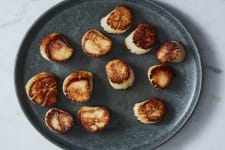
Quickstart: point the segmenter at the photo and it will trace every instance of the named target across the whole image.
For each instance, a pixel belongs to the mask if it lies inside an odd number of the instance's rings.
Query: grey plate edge
[[[185,125],[190,119],[197,107],[200,97],[202,86],[202,81],[203,77],[202,72],[202,64],[200,55],[198,47],[195,41],[194,40],[193,36],[191,34],[187,29],[188,29],[174,14],[170,12],[155,1],[149,0],[144,0],[151,3],[153,3],[151,4],[159,8],[164,11],[164,12],[175,20],[182,28],[190,38],[190,39],[193,44],[195,50],[194,53],[198,54],[196,55],[197,59],[196,60],[199,65],[196,66],[198,66],[197,70],[198,72],[199,80],[197,80],[196,87],[196,91],[195,91],[193,96],[196,100],[191,103],[189,108],[187,112],[186,113],[186,117],[183,117],[181,120],[178,128],[174,128],[173,133],[168,136],[162,141],[158,142],[155,147],[152,148],[155,149],[164,144],[170,140],[177,134],[178,134]],[[144,145],[147,146],[148,144]]]
[[[190,38],[190,39],[193,44],[195,50],[194,53],[195,53],[197,58],[196,60],[199,65],[196,66],[198,66],[197,70],[198,72],[199,80],[197,80],[196,86],[196,90],[193,96],[196,100],[192,101],[192,102],[186,113],[186,116],[182,118],[179,124],[177,125],[178,127],[173,129],[173,132],[168,135],[163,139],[165,140],[158,141],[152,149],[154,149],[158,147],[163,144],[164,144],[174,136],[182,129],[196,109],[196,107],[199,101],[202,85],[202,65],[197,45],[193,39],[190,32],[187,29],[179,19],[177,19],[176,15],[173,14],[166,9],[161,6],[154,1],[149,0],[145,0],[146,2],[151,3],[151,4],[165,12],[165,14],[169,16],[179,24],[180,26],[186,33]],[[34,128],[44,137],[49,141],[63,149],[68,149],[68,147],[67,146],[62,144],[63,143],[58,143],[58,141],[54,139],[44,132],[41,132],[41,128],[34,123],[32,118],[28,111],[26,110],[25,106],[20,100],[22,96],[21,95],[18,91],[18,86],[19,88],[18,82],[19,78],[18,80],[17,72],[19,72],[19,58],[21,54],[20,52],[24,45],[28,39],[28,35],[32,32],[33,29],[40,21],[41,20],[46,17],[46,14],[53,12],[53,10],[71,1],[72,0],[65,0],[61,2],[60,2],[52,7],[46,11],[36,19],[36,21],[31,25],[29,29],[24,36],[24,37],[19,47],[17,54],[15,58],[16,58],[14,66],[14,86],[17,97],[17,99],[22,110],[25,115]],[[82,0],[77,0],[76,3],[82,2]],[[76,148],[83,149],[85,148],[79,147]],[[148,144],[144,145],[142,146],[148,146]]]

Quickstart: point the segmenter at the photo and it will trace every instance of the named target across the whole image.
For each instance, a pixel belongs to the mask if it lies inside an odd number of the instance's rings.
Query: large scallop
[[[72,47],[65,38],[62,34],[56,33],[51,33],[44,37],[41,43],[40,48],[40,52],[43,58],[44,58],[49,61],[56,62],[60,62],[67,61],[72,56],[73,52],[74,51]]]
[[[88,101],[91,97],[93,88],[93,76],[91,72],[85,71],[78,71],[71,74],[66,77],[63,83],[63,93],[64,93],[66,97],[75,102],[79,102],[80,103]]]
[[[126,89],[131,86],[133,85],[135,78],[134,72],[133,71],[129,65],[125,62],[121,60],[117,59],[113,60],[110,60],[112,61],[108,62],[105,68],[108,80],[111,86],[115,89]]]
[[[37,74],[30,79],[26,84],[25,89],[26,89],[26,93],[29,99],[36,104],[42,106],[50,106],[54,105],[57,101],[58,100],[57,95],[57,85],[56,78],[55,76],[51,74],[46,72],[42,72],[42,73]]]

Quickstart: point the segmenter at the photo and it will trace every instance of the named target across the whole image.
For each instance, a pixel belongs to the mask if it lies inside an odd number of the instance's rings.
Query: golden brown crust
[[[148,100],[147,101],[140,105],[139,106],[138,110],[138,114],[145,118],[145,121],[151,123],[155,123],[160,121],[164,115],[165,113],[165,105],[163,101],[157,98],[153,98]]]
[[[74,123],[74,119],[72,115],[71,114],[64,111],[56,108],[53,108],[51,109],[46,113],[45,118],[45,122],[48,128],[52,131],[58,133],[63,133],[70,129],[73,125]]]
[[[117,30],[126,30],[132,25],[133,21],[133,16],[129,8],[124,6],[119,6],[115,8],[110,15],[107,20],[107,23],[112,29]]]
[[[142,24],[139,24],[137,28],[135,30],[133,38],[133,42],[134,42],[136,46],[146,50],[151,48],[155,45],[156,41],[156,30],[150,25],[146,23]]]
[[[25,87],[28,98],[36,104],[42,106],[50,106],[54,105],[57,101],[57,85],[56,78],[51,74],[44,72],[42,73],[40,73],[32,77],[27,83]]]
[[[65,96],[73,101],[78,102],[85,102],[89,100],[92,94],[93,84],[93,77],[91,72],[83,71],[80,71],[73,73],[66,77],[66,78],[63,83],[63,89]]]
[[[163,43],[159,48],[157,51],[156,56],[158,60],[162,63],[172,62],[173,61],[179,57],[180,53],[178,50],[179,50],[179,47],[177,43],[179,41],[174,42],[170,41]],[[180,41],[179,44],[181,44]]]
[[[111,82],[116,83],[122,83],[127,80],[129,79],[130,75],[130,70],[128,64],[121,60],[113,60],[111,61],[107,64],[105,68],[106,70],[107,75]]]
[[[94,57],[98,57],[102,56],[106,54],[111,50],[112,46],[112,41],[108,38],[98,31],[94,29],[92,29],[85,33],[85,34],[82,39],[82,48],[85,53],[90,56]]]
[[[73,49],[67,41],[61,34],[57,33],[52,33],[44,37],[44,38],[41,43],[40,50],[41,48],[41,53],[44,58],[50,61],[52,61],[59,62],[68,60],[72,55],[73,53]]]
[[[94,107],[85,106],[81,107],[78,113],[78,118],[82,126],[86,131],[90,132],[94,132],[99,131],[105,128],[109,124],[110,120],[110,115],[108,109],[104,107]]]
[[[149,76],[150,81],[154,87],[158,88],[159,89],[164,89],[169,86],[172,81],[174,77],[174,74],[172,70],[169,66],[165,65],[155,65],[157,66],[153,66],[152,69],[148,70],[150,71]]]

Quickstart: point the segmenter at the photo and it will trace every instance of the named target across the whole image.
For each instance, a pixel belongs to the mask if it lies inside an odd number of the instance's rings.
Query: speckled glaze
[[[19,50],[15,70],[15,84],[18,97],[21,106],[29,120],[38,131],[48,139],[54,143],[65,149],[72,149],[107,150],[144,149],[149,150],[155,148],[169,139],[183,126],[190,116],[194,109],[197,103],[201,87],[201,81],[202,77],[200,60],[197,48],[189,33],[179,21],[164,9],[153,2],[145,0],[141,1],[137,0],[124,1],[120,0],[89,0],[85,1],[77,0],[75,1],[64,1],[48,11],[33,25],[27,34]],[[24,87],[27,81],[34,75],[45,70],[57,76],[58,81],[59,91],[59,101],[54,107],[60,108],[73,114],[76,117],[75,124],[69,132],[62,134],[57,134],[50,131],[46,126],[44,122],[44,117],[49,108],[35,105],[27,98]],[[181,40],[187,49],[187,54],[185,60],[181,63],[169,65],[174,69],[176,76],[171,85],[166,90],[156,90],[149,82],[147,76],[147,71],[148,67],[159,63],[156,59],[155,54],[156,47],[161,43],[169,40]],[[69,100],[63,95],[62,88],[62,83],[65,77],[71,73],[80,70],[84,70],[91,71],[94,75],[94,85],[93,96],[88,102],[81,104],[75,103]],[[158,36],[158,40],[157,44],[152,51],[145,55],[138,56],[130,53],[124,46],[124,39],[138,24],[143,22],[147,22],[152,24],[157,30]],[[64,35],[75,50],[74,54],[69,61],[61,63],[52,63],[47,61],[41,57],[39,48],[42,38],[52,32],[58,32]],[[110,109],[111,117],[110,125],[104,130],[96,133],[88,133],[81,128],[77,120],[77,112],[82,105],[99,106],[105,106]],[[131,8],[134,15],[134,24],[125,34],[119,35],[106,34],[100,26],[100,19],[118,5],[125,5]],[[125,61],[133,68],[136,78],[134,85],[126,90],[114,90],[108,83],[104,68],[107,62],[116,58],[121,59]],[[165,101],[167,108],[166,115],[160,123],[150,125],[142,124],[134,117],[132,108],[135,103],[145,100],[152,97],[157,97]],[[81,39],[84,33],[92,28],[96,28],[112,39],[113,43],[112,51],[103,57],[97,58],[93,58],[84,54],[81,48]]]

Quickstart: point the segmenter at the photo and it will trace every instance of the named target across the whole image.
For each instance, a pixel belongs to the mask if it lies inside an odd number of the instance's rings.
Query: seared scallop
[[[131,26],[133,22],[133,16],[130,9],[125,6],[118,6],[107,15],[101,19],[100,23],[104,30],[109,33],[116,34],[121,34],[127,31]]]
[[[108,53],[111,49],[112,45],[112,41],[108,38],[105,36],[100,32],[94,29],[92,29],[85,33],[82,39],[82,48],[85,53],[90,56],[95,57],[99,57],[104,55]]]
[[[57,33],[52,33],[48,35],[42,40],[40,47],[40,50],[42,57],[49,61],[60,62],[68,60],[72,55],[73,53],[73,49],[67,41],[61,34]]]
[[[182,62],[185,57],[185,51],[184,47],[182,43],[178,41],[170,41],[163,43],[158,49],[156,55],[157,59],[162,63],[177,62]]]
[[[83,71],[79,71],[74,73],[73,73],[66,77],[63,83],[63,91],[66,97],[72,100],[73,101],[83,103],[81,102],[85,102],[89,100],[92,94],[93,84],[93,76],[91,72]]]
[[[135,30],[125,39],[125,45],[130,51],[132,53],[140,55],[140,54],[144,54],[150,51],[152,48],[156,43],[156,30],[149,24],[145,23],[143,24],[139,24]]]
[[[156,123],[160,121],[163,117],[165,113],[166,107],[165,109],[165,105],[163,101],[157,98],[153,98],[139,103],[136,103],[133,108],[134,114],[140,122],[147,124]]]
[[[73,116],[69,113],[57,108],[52,108],[46,113],[45,118],[45,122],[48,128],[52,131],[58,133],[63,133],[70,129],[73,125],[74,124],[74,120]]]
[[[151,84],[156,88],[160,89],[164,89],[168,87],[172,81],[174,77],[174,75],[173,71],[170,67],[166,65],[160,64],[161,65],[156,65],[149,67],[148,71],[147,75],[148,73],[148,78]]]
[[[51,74],[46,72],[42,72],[32,77],[25,85],[26,93],[29,99],[36,104],[42,106],[50,106],[54,105],[57,101],[57,84],[55,76]]]
[[[102,130],[109,124],[110,120],[110,115],[108,109],[104,107],[96,107],[84,106],[82,107],[81,107],[78,113],[78,118],[82,126],[86,131],[90,132],[94,132]]]
[[[105,68],[108,80],[111,86],[115,89],[126,89],[130,86],[132,86],[135,79],[135,76],[133,71],[129,65],[123,61],[121,60],[116,59],[107,63],[106,67]]]

